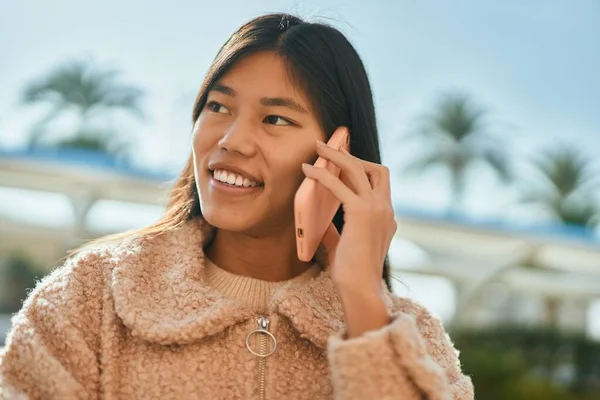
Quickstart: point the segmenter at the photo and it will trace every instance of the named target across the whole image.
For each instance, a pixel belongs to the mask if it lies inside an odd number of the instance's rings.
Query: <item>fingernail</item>
[[[305,168],[310,168],[313,166],[307,163],[302,163],[302,167]]]
[[[326,144],[322,141],[321,140],[317,140],[317,145],[320,146],[325,146]]]

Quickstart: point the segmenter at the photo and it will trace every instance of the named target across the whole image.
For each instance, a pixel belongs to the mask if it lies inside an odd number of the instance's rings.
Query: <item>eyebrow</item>
[[[227,86],[222,84],[216,83],[212,88],[211,86],[210,91],[214,91],[219,92],[226,95],[234,97],[236,96],[236,91],[230,87]]]
[[[260,98],[260,104],[264,106],[274,106],[287,107],[299,112],[308,113],[308,111],[301,105],[297,102],[290,98],[282,97],[275,97],[271,98],[267,97]],[[223,84],[217,83],[209,90],[218,92],[233,97],[237,96],[237,92],[232,88]]]
[[[277,97],[275,98],[261,98],[260,103],[265,106],[281,106],[290,108],[296,111],[304,113],[308,113],[308,111],[297,102],[290,98],[283,98]]]

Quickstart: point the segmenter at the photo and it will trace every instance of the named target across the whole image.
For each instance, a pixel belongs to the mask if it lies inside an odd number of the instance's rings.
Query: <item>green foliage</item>
[[[27,257],[19,253],[13,253],[8,255],[4,260],[0,261],[0,313],[15,313],[22,307],[22,301],[26,298],[28,290],[35,286],[35,282],[43,276],[44,272]]]
[[[561,146],[544,151],[540,156],[532,160],[532,164],[538,175],[538,179],[527,184],[523,191],[521,202],[526,203],[537,204],[546,210],[558,220],[567,224],[591,227],[597,223],[600,218],[600,206],[594,196],[594,191],[600,188],[599,172],[594,170],[591,158],[587,157],[579,150],[570,146]]]
[[[477,398],[489,400],[568,400],[600,398],[600,344],[578,335],[569,335],[552,330],[518,327],[500,327],[483,331],[471,331],[453,332],[452,337],[456,346],[461,352],[460,357],[465,373],[471,376],[476,390]]]
[[[486,111],[476,106],[468,96],[460,93],[449,93],[442,96],[433,112],[420,118],[417,130],[403,139],[414,138],[424,140],[427,144],[427,150],[403,167],[405,173],[420,173],[438,165],[449,171],[452,185],[452,207],[457,207],[464,196],[466,176],[471,165],[482,162],[490,167],[505,183],[512,179],[509,163],[503,145],[498,138],[490,133],[490,128]]]
[[[73,147],[99,150],[111,155],[123,152],[124,146],[116,140],[119,136],[114,128],[101,127],[91,123],[95,120],[105,123],[113,112],[121,111],[139,118],[144,119],[141,103],[144,93],[141,89],[121,82],[119,71],[108,68],[100,68],[91,60],[73,60],[60,65],[27,85],[23,91],[21,101],[25,105],[44,103],[50,105],[49,113],[33,126],[30,138],[30,147],[39,146],[53,121],[65,113],[74,113],[78,119],[78,126],[67,139],[50,142],[51,147]]]

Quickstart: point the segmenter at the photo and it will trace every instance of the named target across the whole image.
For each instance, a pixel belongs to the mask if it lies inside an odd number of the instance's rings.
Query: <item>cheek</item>
[[[313,163],[316,159],[316,153],[309,150],[305,150],[303,151],[286,153],[282,152],[273,160],[272,167],[274,171],[277,171],[277,186],[281,189],[285,188],[287,196],[285,197],[292,197],[295,195],[295,191],[299,186],[305,177],[301,167],[302,163]]]
[[[193,151],[198,159],[202,158],[211,148],[217,144],[219,137],[216,129],[211,129],[210,125],[203,119],[201,115],[197,122],[194,126],[194,130],[192,138],[192,145]]]

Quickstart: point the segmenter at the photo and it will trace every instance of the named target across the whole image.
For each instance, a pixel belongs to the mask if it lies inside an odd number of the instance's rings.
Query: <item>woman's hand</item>
[[[328,146],[322,142],[317,142],[317,154],[341,168],[340,179],[333,175],[326,169],[303,163],[303,169],[306,176],[316,180],[341,201],[344,212],[344,226],[341,237],[332,223],[322,241],[329,254],[332,279],[336,285],[343,305],[349,337],[357,336],[367,331],[380,328],[390,322],[383,299],[383,290],[382,271],[384,260],[397,227],[391,203],[389,171],[385,166],[365,161],[351,155],[344,150],[339,151]]]

